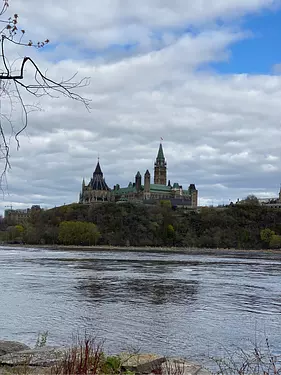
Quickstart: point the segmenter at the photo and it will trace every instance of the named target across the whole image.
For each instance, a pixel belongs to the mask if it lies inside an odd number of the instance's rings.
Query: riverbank
[[[262,254],[260,253],[269,254],[281,254],[281,249],[246,249],[224,248],[208,248],[174,247],[152,247],[148,246],[144,247],[130,246],[125,247],[123,246],[98,245],[92,246],[58,245],[40,245],[18,244],[8,244],[2,243],[0,246],[6,247],[19,248],[31,248],[51,250],[58,251],[80,251],[91,252],[95,251],[106,252],[110,251],[127,252],[138,252],[161,253],[159,252],[168,253],[182,253],[198,255],[202,254],[205,255],[216,255],[231,254],[235,255],[242,254]]]
[[[180,358],[173,358],[147,353],[128,353],[124,352],[116,355],[107,355],[103,352],[101,344],[97,343],[91,338],[85,337],[86,338],[70,348],[60,347],[51,347],[47,346],[31,348],[26,345],[19,342],[9,341],[0,341],[0,375],[18,374],[19,375],[30,375],[37,374],[44,375],[48,374],[65,375],[79,374],[88,375],[152,375],[156,374],[169,375],[209,375],[210,373],[199,364]]]

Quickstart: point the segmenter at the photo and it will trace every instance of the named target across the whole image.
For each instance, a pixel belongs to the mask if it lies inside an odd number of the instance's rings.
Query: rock
[[[211,372],[206,369],[202,368],[197,372],[197,374],[195,375],[211,375]]]
[[[169,358],[152,354],[137,354],[121,353],[120,355],[122,370],[128,370],[138,375],[158,375],[156,374],[167,375],[175,374],[180,375],[211,375],[208,371],[204,369],[198,364],[179,358]],[[44,375],[48,374],[43,370],[52,371],[51,367],[61,362],[65,357],[67,348],[50,347],[46,346],[41,348],[31,349],[11,352],[0,356],[0,362],[1,366],[15,366],[15,369],[23,365],[30,370],[30,375],[34,375],[32,370],[36,368],[36,373]],[[11,348],[18,348],[21,346],[11,346]],[[0,375],[2,374],[0,366]],[[22,345],[24,344],[16,343]]]
[[[48,367],[52,366],[57,363],[64,358],[65,349],[61,348],[50,347],[46,346],[47,347],[19,351],[0,356],[0,361],[1,365],[8,365],[13,366],[24,365],[33,366]]]
[[[203,370],[202,366],[196,363],[190,362],[184,359],[174,358],[167,358],[166,361],[161,364],[161,370],[158,372],[162,375],[178,374],[183,375],[210,375],[210,373],[204,369]]]
[[[122,368],[136,373],[139,374],[148,374],[155,369],[160,368],[162,363],[166,360],[165,357],[159,356],[160,355],[148,354],[137,354],[121,353],[120,357],[121,357]]]
[[[188,361],[184,359],[176,358],[169,358],[151,354],[139,354],[133,355],[122,353],[121,355],[122,369],[127,370],[134,372],[139,375],[158,375],[156,374],[167,375],[175,374],[182,375],[211,375],[207,370],[203,369],[201,365]]]
[[[28,346],[22,343],[15,341],[10,341],[0,340],[0,356],[10,353],[11,353],[19,351],[31,349]]]

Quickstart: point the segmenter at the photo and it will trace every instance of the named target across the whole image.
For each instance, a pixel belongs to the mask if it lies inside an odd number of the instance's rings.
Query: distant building
[[[281,209],[281,185],[280,188],[278,197],[260,198],[258,198],[258,200],[259,204],[264,206],[279,209]]]
[[[41,210],[41,207],[38,205],[34,205],[30,208],[24,209],[6,209],[4,212],[4,217],[5,219],[9,219],[14,222],[16,223],[20,223],[23,222],[29,218],[31,212],[34,211]]]
[[[103,176],[99,161],[90,181],[87,186],[83,178],[82,189],[79,198],[80,203],[88,204],[98,202],[131,202],[154,203],[160,200],[170,200],[173,206],[192,207],[197,207],[198,196],[198,192],[194,184],[190,184],[186,190],[177,182],[171,184],[170,179],[167,184],[167,164],[164,155],[162,144],[160,144],[154,167],[154,174],[153,183],[151,183],[151,177],[150,172],[146,170],[143,183],[142,182],[142,177],[139,170],[135,176],[135,181],[129,183],[127,187],[121,187],[118,183],[111,190],[107,185]]]

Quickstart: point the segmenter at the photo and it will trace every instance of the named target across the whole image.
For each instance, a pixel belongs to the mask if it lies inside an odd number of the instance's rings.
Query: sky
[[[77,72],[77,78],[90,77],[90,84],[76,91],[91,101],[89,112],[81,103],[62,96],[58,97],[44,96],[38,99],[23,92],[25,103],[35,105],[39,109],[29,113],[28,127],[20,136],[20,149],[16,149],[16,142],[11,138],[11,168],[4,183],[0,210],[11,205],[15,208],[27,208],[36,203],[46,208],[77,202],[83,177],[88,182],[95,168],[98,157],[107,183],[111,188],[116,183],[126,187],[138,171],[143,175],[147,168],[152,172],[161,136],[168,169],[168,179],[181,184],[185,189],[193,182],[199,190],[199,205],[217,205],[244,198],[251,193],[263,197],[277,196],[281,180],[281,150],[280,146],[281,118],[281,0],[143,0],[139,2],[128,0],[81,1],[63,0],[41,2],[39,8],[37,0],[10,0],[10,6],[5,16],[19,14],[20,27],[25,30],[25,40],[50,40],[50,44],[39,50],[12,45],[7,47],[7,58],[18,63],[23,56],[31,56],[48,76],[55,79],[68,78]],[[13,103],[11,122],[15,131],[22,125],[22,113],[19,105]],[[34,83],[32,67],[27,65],[24,82]],[[2,102],[2,114],[6,110]]]

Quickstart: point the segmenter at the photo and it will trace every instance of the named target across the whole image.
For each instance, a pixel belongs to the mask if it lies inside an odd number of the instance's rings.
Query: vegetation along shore
[[[168,201],[161,201],[157,206],[141,205],[129,203],[118,204],[112,203],[92,205],[76,204],[66,205],[47,210],[36,210],[31,212],[29,217],[24,220],[16,222],[11,218],[5,218],[0,224],[0,239],[3,244],[20,244],[53,246],[59,246],[86,248],[93,246],[105,249],[124,248],[133,250],[139,248],[146,250],[159,248],[165,250],[172,248],[175,250],[200,248],[219,249],[279,249],[281,245],[281,210],[261,206],[250,200],[243,203],[216,208],[206,207],[196,210],[173,210]]]
[[[122,352],[114,355],[104,353],[103,341],[99,341],[94,337],[85,335],[82,339],[78,336],[70,347],[46,346],[47,332],[38,336],[36,345],[32,348],[20,342],[0,340],[0,375],[7,375],[13,374],[22,375],[72,375],[76,374],[83,375],[203,375],[217,374],[224,375],[232,374],[245,375],[267,375],[280,373],[280,356],[274,356],[267,338],[265,348],[255,345],[251,351],[246,352],[242,349],[238,350],[235,356],[221,358],[210,358],[209,367],[186,359],[187,358],[168,357],[150,353],[130,352]],[[208,370],[211,365],[212,371]]]
[[[129,352],[124,352],[113,355],[109,355],[104,352],[102,341],[97,341],[97,339],[90,336],[86,336],[82,339],[78,337],[71,347],[58,347],[46,346],[46,335],[42,334],[37,341],[36,345],[33,349],[22,343],[15,341],[8,341],[0,340],[0,374],[10,375],[8,374],[28,375],[37,374],[48,375],[72,375],[76,374],[85,375],[151,375],[155,374],[168,375],[209,375],[210,373],[199,364],[180,358],[172,358],[149,353]]]

